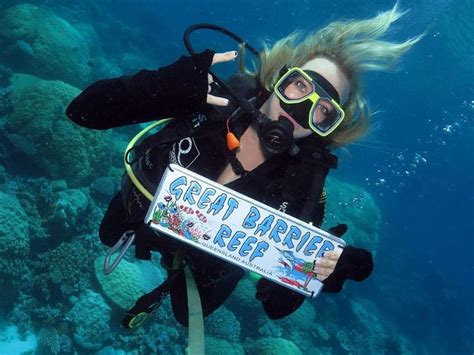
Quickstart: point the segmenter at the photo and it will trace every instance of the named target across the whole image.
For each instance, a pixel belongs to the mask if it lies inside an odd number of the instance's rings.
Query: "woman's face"
[[[325,57],[316,57],[304,64],[301,68],[304,70],[310,70],[319,74],[332,84],[338,93],[340,98],[340,105],[343,106],[349,97],[349,82],[346,76],[332,60]],[[273,93],[270,97],[264,104],[261,109],[271,120],[278,120],[280,116],[286,117],[294,126],[294,138],[302,138],[308,136],[313,132],[309,129],[306,129],[300,125],[286,112],[281,108],[279,98]]]

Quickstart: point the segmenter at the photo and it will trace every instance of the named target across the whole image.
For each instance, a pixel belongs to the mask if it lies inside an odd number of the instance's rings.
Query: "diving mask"
[[[284,67],[280,73],[281,77],[276,84],[274,91],[280,101],[281,107],[299,124],[306,129],[310,129],[317,134],[321,136],[326,136],[335,130],[344,119],[345,113],[338,103],[339,99],[339,95],[335,89],[324,77],[313,71],[300,69],[296,67],[292,68]]]

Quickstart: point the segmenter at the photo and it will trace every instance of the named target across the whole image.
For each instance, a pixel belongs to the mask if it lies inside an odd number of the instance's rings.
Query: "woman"
[[[68,106],[67,116],[79,125],[95,129],[106,129],[168,117],[176,118],[155,136],[153,144],[144,145],[136,165],[142,180],[149,183],[148,190],[153,191],[168,163],[177,163],[228,187],[296,217],[320,226],[324,213],[324,180],[330,168],[335,167],[336,159],[329,150],[351,142],[362,136],[368,126],[369,114],[359,86],[359,76],[364,71],[386,69],[421,38],[419,37],[400,43],[385,42],[379,39],[401,15],[396,4],[393,9],[368,20],[332,23],[298,42],[298,35],[291,35],[262,51],[257,75],[231,81],[230,85],[255,104],[267,121],[291,132],[295,143],[292,149],[278,154],[265,148],[261,123],[253,122],[245,113],[237,119],[227,119],[234,110],[224,110],[232,102],[216,93],[212,76],[208,75],[210,65],[236,59],[238,52],[216,53],[209,50],[189,57],[183,57],[171,65],[152,71],[143,70],[133,76],[95,82],[82,93]],[[137,257],[149,258],[149,250],[161,251],[163,264],[169,268],[170,288],[173,310],[178,321],[187,325],[187,307],[184,274],[171,268],[178,249],[189,266],[197,283],[205,316],[217,309],[228,297],[244,274],[239,268],[165,237],[152,235],[143,223],[150,201],[125,177],[121,194],[114,197],[103,219],[99,235],[104,244],[111,246],[128,230],[134,230],[139,237],[136,242]],[[346,279],[361,281],[369,276],[373,267],[371,253],[365,250],[347,246],[341,255],[331,252],[325,253],[316,270],[318,277],[325,285],[323,292],[339,292]],[[259,280],[256,295],[270,318],[281,318],[296,310],[304,300],[303,296],[264,279]],[[239,150],[227,151],[225,137],[228,132],[240,138]],[[347,229],[341,224],[331,232],[340,236]]]

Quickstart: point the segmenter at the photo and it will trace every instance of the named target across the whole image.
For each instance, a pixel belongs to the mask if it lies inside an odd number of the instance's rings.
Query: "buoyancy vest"
[[[323,189],[325,179],[330,169],[337,167],[337,158],[313,137],[308,137],[297,141],[300,151],[295,157],[285,153],[270,157],[252,171],[246,172],[239,178],[225,185],[232,189],[302,220],[318,225],[322,223],[325,204]],[[134,174],[150,193],[154,193],[164,171],[169,163],[175,163],[213,180],[217,180],[225,166],[236,157],[226,149],[226,120],[234,113],[235,107],[211,109],[207,112],[200,112],[188,117],[176,118],[160,131],[142,141],[135,150],[136,156],[133,163]],[[158,250],[162,255],[162,259],[169,268],[183,268],[183,263],[178,264],[180,258],[186,258],[186,283],[189,309],[189,300],[200,300],[197,296],[192,296],[192,289],[197,294],[198,287],[190,277],[191,273],[200,285],[205,275],[205,282],[219,282],[219,273],[215,275],[216,270],[222,270],[223,274],[234,273],[239,280],[244,272],[232,265],[232,271],[227,271],[223,261],[217,258],[211,258],[194,248],[184,246],[171,238],[149,238],[145,237],[136,239],[135,253],[138,258],[150,259],[150,250]],[[142,223],[150,202],[133,183],[126,173],[123,178],[122,191],[123,201],[129,214],[130,222],[137,223],[138,228],[150,230]],[[147,295],[142,296],[128,313],[122,324],[130,328],[136,317],[150,313],[172,289],[174,279],[170,278]],[[259,89],[255,79],[243,76],[234,80],[233,89],[246,98],[256,98],[258,106]],[[251,123],[249,117],[241,116],[233,122],[232,131],[239,138]],[[178,275],[179,270],[169,270],[170,275]],[[209,274],[216,276],[216,280],[209,280]],[[202,311],[199,305],[192,308]]]
[[[224,167],[236,157],[226,149],[225,135],[227,131],[226,122],[236,111],[236,107],[229,104],[229,107],[218,107],[210,106],[206,112],[199,112],[186,117],[178,117],[169,122],[163,129],[141,141],[134,149],[135,157],[132,165],[134,174],[147,190],[154,193],[164,171],[169,163],[175,163],[213,180],[217,180]],[[285,153],[270,157],[254,170],[245,174],[226,186],[302,220],[320,226],[324,213],[323,185],[329,170],[337,166],[337,157],[330,153],[326,146],[313,135],[296,141],[300,151],[295,157]],[[131,222],[140,223],[144,218],[150,202],[139,190],[125,173],[122,184],[123,201]],[[254,99],[258,108],[269,95],[262,90],[254,77],[244,74],[237,74],[230,79],[228,83],[238,94],[247,99]],[[237,117],[233,117],[230,121],[232,130],[239,138],[252,122],[244,113]]]

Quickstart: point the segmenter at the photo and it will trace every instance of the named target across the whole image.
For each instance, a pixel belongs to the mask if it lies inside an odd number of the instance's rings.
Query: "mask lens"
[[[279,97],[281,107],[289,114],[304,128],[311,129],[316,133],[323,136],[330,134],[340,123],[344,117],[344,113],[328,92],[334,91],[334,88],[316,73],[309,71],[303,72],[294,67],[285,73],[275,87],[275,93]],[[329,85],[329,90],[324,88],[324,84]],[[334,96],[338,97],[337,92]]]
[[[314,89],[313,84],[297,71],[293,71],[282,81],[283,82],[279,85],[278,90],[283,97],[288,100],[299,100],[304,98],[308,96],[312,93]]]
[[[316,128],[322,132],[326,132],[330,129],[340,120],[341,114],[339,110],[332,104],[332,102],[325,98],[320,98],[314,107],[312,111],[312,117],[313,123]]]

